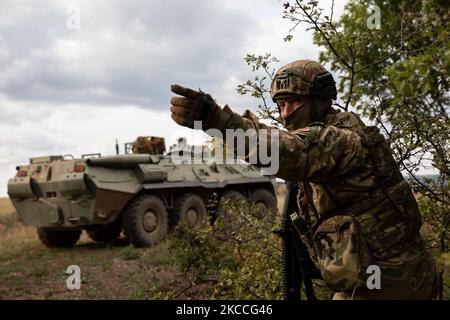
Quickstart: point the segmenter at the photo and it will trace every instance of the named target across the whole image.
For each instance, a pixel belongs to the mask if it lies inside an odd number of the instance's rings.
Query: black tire
[[[239,228],[237,221],[237,219],[240,214],[243,211],[238,207],[240,203],[248,204],[248,200],[243,194],[238,191],[234,190],[229,190],[224,192],[219,201],[218,207],[216,211],[217,217],[221,217],[224,228],[225,235],[230,235],[237,231]]]
[[[130,202],[126,208],[123,215],[123,227],[125,235],[134,246],[139,247],[153,246],[161,242],[166,237],[168,230],[168,213],[163,201],[158,196],[150,194],[142,194]]]
[[[258,188],[253,191],[250,197],[250,201],[251,205],[256,207],[256,215],[260,218],[262,218],[268,214],[274,217],[277,213],[277,198],[273,193],[266,189],[262,188]]]
[[[81,233],[81,230],[54,230],[42,228],[37,229],[38,236],[41,242],[46,246],[50,248],[62,248],[73,247],[80,237]]]
[[[178,223],[178,221],[185,221],[188,227],[195,228],[201,226],[204,218],[207,214],[207,210],[204,202],[202,198],[195,194],[191,193],[187,193],[179,197],[175,200],[174,209],[174,218],[176,219],[175,223]]]
[[[94,241],[103,243],[107,242],[111,242],[119,237],[122,230],[122,229],[121,225],[113,225],[109,226],[100,226],[96,228],[88,230],[86,230],[90,238]]]

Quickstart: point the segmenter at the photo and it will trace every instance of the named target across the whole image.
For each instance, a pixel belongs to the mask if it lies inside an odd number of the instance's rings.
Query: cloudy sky
[[[173,143],[178,135],[201,140],[201,135],[192,136],[192,131],[177,126],[171,119],[169,112],[170,84],[177,83],[210,92],[221,105],[228,103],[235,111],[254,110],[258,101],[248,97],[242,97],[235,90],[237,85],[252,77],[251,71],[242,58],[248,53],[263,54],[268,51],[281,60],[278,66],[300,58],[317,59],[319,50],[312,43],[311,33],[301,28],[294,33],[294,41],[288,44],[283,41],[292,25],[289,21],[282,19],[283,2],[278,0],[201,0],[179,1],[172,0],[92,1],[73,0],[65,1],[0,0],[0,196],[5,196],[7,180],[15,174],[15,165],[28,163],[30,157],[54,154],[72,154],[77,157],[84,153],[114,154],[115,138],[122,144],[134,140],[137,135],[155,135],[165,137],[168,145]],[[336,1],[335,15],[342,13],[344,1]],[[323,0],[319,4],[327,9],[332,2]]]

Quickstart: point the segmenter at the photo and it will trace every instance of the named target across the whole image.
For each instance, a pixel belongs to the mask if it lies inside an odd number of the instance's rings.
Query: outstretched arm
[[[208,94],[182,87],[174,84],[171,89],[175,93],[181,95],[171,99],[171,110],[173,120],[181,125],[194,128],[195,121],[201,121],[201,127],[206,133],[223,139],[227,146],[232,146],[235,155],[243,155],[245,160],[262,167],[271,166],[263,158],[264,153],[270,154],[269,160],[276,161],[276,172],[272,172],[278,177],[290,181],[308,180],[314,182],[321,182],[329,180],[365,164],[366,155],[361,143],[359,136],[352,131],[331,126],[316,125],[291,132],[282,130],[259,123],[259,119],[250,111],[246,111],[243,116],[235,113],[227,106],[222,109]],[[241,139],[240,143],[244,145],[240,150],[245,152],[239,154],[239,149],[235,143],[237,139]],[[244,134],[238,135],[239,130]]]

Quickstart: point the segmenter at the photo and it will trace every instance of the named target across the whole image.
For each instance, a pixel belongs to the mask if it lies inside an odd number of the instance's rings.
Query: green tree
[[[420,193],[419,203],[425,220],[431,227],[430,244],[440,255],[448,251],[450,239],[448,228],[450,223],[449,207],[450,203],[449,185],[450,162],[449,157],[450,143],[449,96],[450,52],[449,32],[450,6],[447,0],[402,0],[398,1],[376,0],[349,1],[339,19],[334,21],[334,0],[328,14],[318,5],[318,1],[297,1],[285,2],[283,18],[292,22],[292,28],[284,41],[294,41],[298,25],[304,25],[314,33],[314,43],[322,49],[318,59],[339,77],[338,86],[340,97],[336,105],[344,110],[358,112],[378,126],[388,139],[403,173],[411,177],[411,182]],[[267,104],[267,83],[273,76],[271,64],[278,61],[269,54],[259,56],[249,54],[245,59],[255,72],[264,71],[263,75],[248,81],[237,88],[242,95],[249,93],[258,98],[264,98],[259,107],[260,116],[276,121],[278,116],[274,107]],[[439,176],[438,180],[424,179],[418,173],[422,169],[431,167]],[[444,296],[443,268],[440,273],[440,298]]]

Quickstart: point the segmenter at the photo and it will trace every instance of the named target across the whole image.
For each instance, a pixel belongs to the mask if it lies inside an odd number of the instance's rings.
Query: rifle
[[[307,250],[306,246],[302,241],[298,233],[306,231],[307,226],[305,222],[299,215],[300,209],[297,203],[296,196],[298,192],[298,183],[288,182],[282,215],[282,230],[278,233],[282,238],[282,267],[283,289],[284,298],[289,301],[301,299],[301,286],[303,282],[306,295],[308,300],[317,300],[313,288],[312,279],[321,279],[320,274],[311,259]]]

